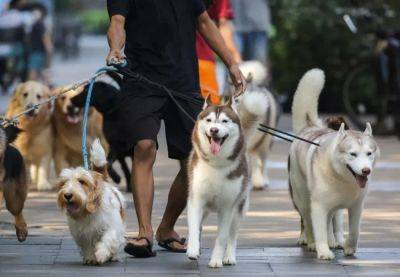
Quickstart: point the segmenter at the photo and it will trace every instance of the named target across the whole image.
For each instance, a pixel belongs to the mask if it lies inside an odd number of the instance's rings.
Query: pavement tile
[[[311,275],[330,274],[343,276],[347,275],[342,265],[334,264],[327,264],[305,263],[297,263],[291,264],[283,263],[269,263],[274,273],[278,274],[288,274],[307,275]]]
[[[10,264],[19,265],[51,265],[54,263],[56,256],[52,255],[42,255],[39,252],[37,255],[33,255],[11,254],[0,254],[0,267],[3,265],[12,265]]]
[[[124,274],[124,267],[122,263],[108,263],[101,266],[93,266],[83,265],[81,260],[77,261],[69,262],[68,261],[64,262],[59,262],[51,269],[50,273],[53,274],[60,273],[58,274],[73,273],[79,276],[85,276],[88,274],[93,274],[99,276],[108,276],[116,274]]]
[[[23,276],[27,277],[28,276],[48,276],[50,271],[52,267],[52,265],[1,265],[0,268],[0,276]]]
[[[199,272],[198,267],[196,262],[189,261],[184,254],[179,254],[163,252],[158,252],[157,257],[150,259],[137,259],[129,257],[126,258],[125,267],[125,273],[134,273],[159,274],[163,273],[174,274],[198,274]]]
[[[221,274],[231,275],[232,274],[265,274],[272,273],[271,268],[265,259],[265,261],[249,261],[243,262],[240,260],[237,261],[237,265],[233,266],[225,266],[222,268],[215,269],[213,268],[209,268],[208,265],[209,260],[199,260],[198,263],[202,276],[208,276],[208,274],[218,275]]]
[[[268,248],[264,248],[265,255],[269,257],[278,256],[288,257],[291,256],[296,256],[305,257],[303,256],[310,257],[315,257],[315,253],[314,252],[306,251],[304,248],[300,247],[270,247]]]
[[[400,266],[374,265],[367,265],[363,266],[344,266],[344,270],[346,271],[349,276],[400,276]]]

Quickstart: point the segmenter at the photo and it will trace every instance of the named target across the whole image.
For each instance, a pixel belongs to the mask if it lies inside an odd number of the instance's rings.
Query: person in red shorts
[[[218,83],[217,79],[216,64],[215,56],[213,50],[208,45],[201,35],[197,32],[196,41],[196,48],[199,61],[199,74],[201,90],[201,94],[205,98],[210,94],[213,104],[219,104],[220,100]],[[234,43],[233,29],[230,21],[233,19],[234,14],[229,0],[204,0],[210,18],[215,21],[228,48],[231,52],[236,62],[241,62],[241,56]]]

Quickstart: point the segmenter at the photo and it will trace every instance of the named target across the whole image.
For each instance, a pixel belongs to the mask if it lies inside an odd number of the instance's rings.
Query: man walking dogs
[[[146,77],[171,89],[195,98],[200,94],[197,59],[195,45],[196,29],[200,33],[213,50],[217,53],[227,67],[236,89],[236,94],[241,94],[245,89],[245,80],[213,21],[209,18],[202,0],[107,0],[107,6],[111,21],[108,32],[110,52],[107,58],[108,63],[113,60],[119,62],[126,58],[130,69]],[[151,257],[155,255],[152,249],[153,233],[151,218],[154,193],[153,165],[156,159],[157,145],[157,137],[162,119],[165,124],[169,158],[179,160],[181,168],[170,188],[167,205],[164,215],[155,235],[159,245],[173,252],[186,252],[185,241],[173,230],[176,221],[186,205],[188,183],[186,162],[192,146],[190,138],[194,122],[182,112],[164,91],[160,91],[143,83],[124,78],[122,89],[124,97],[118,108],[119,117],[125,133],[121,134],[121,142],[132,148],[133,162],[132,171],[133,197],[139,225],[139,237],[129,241],[124,251],[136,257]],[[202,108],[181,98],[176,98],[179,104],[195,119]]]

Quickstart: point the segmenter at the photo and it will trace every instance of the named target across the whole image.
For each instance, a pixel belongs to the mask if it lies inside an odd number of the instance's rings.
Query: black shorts
[[[172,100],[167,96],[160,96],[154,95],[142,96],[126,95],[120,103],[118,111],[118,119],[124,127],[123,133],[123,137],[129,147],[133,151],[135,145],[141,140],[150,139],[157,142],[157,136],[160,130],[161,120],[164,120],[168,150],[168,156],[172,159],[182,160],[188,157],[192,148],[191,140],[191,136],[194,125],[193,120],[183,113]],[[195,120],[203,107],[181,99],[176,99],[182,108]]]

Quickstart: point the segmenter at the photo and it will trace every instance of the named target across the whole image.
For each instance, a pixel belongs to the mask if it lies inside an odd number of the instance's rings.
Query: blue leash
[[[88,93],[86,97],[83,116],[82,127],[82,136],[81,145],[82,153],[84,168],[89,171],[88,153],[87,148],[87,134],[88,120],[90,107],[90,103],[94,85],[98,76],[102,73],[111,72],[111,71],[118,72],[118,70],[113,66],[107,66],[100,69],[96,72],[95,77],[92,78],[89,84]]]

